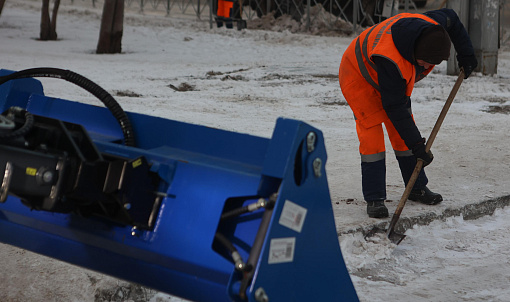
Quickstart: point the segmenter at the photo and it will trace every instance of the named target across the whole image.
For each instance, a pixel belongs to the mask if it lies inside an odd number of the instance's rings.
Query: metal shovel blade
[[[393,243],[397,245],[406,237],[406,235],[394,232],[394,231],[389,232],[389,235],[387,230],[382,229],[378,227],[374,227],[369,231],[365,234],[364,239],[367,240],[367,238],[373,237],[377,234],[386,234],[389,240]]]
[[[393,243],[397,245],[406,237],[406,235],[394,232],[395,231],[392,231],[387,234],[389,240]]]

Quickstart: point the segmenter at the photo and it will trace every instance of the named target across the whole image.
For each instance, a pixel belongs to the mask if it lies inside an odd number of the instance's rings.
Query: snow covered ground
[[[476,220],[463,220],[460,216],[448,218],[445,222],[436,221],[427,226],[418,226],[406,232],[407,237],[396,247],[389,242],[372,242],[364,240],[359,234],[344,237],[341,245],[343,253],[361,301],[508,301],[510,292],[508,285],[510,278],[510,266],[508,260],[510,253],[508,246],[509,235],[508,230],[510,209],[497,210],[493,216],[486,216]]]
[[[368,227],[380,221],[366,217],[365,204],[361,195],[359,157],[353,119],[338,86],[337,73],[341,55],[353,37],[328,37],[257,30],[209,29],[209,22],[127,13],[125,23],[122,55],[94,55],[99,35],[100,10],[63,1],[57,23],[58,42],[39,42],[40,0],[8,0],[0,18],[0,68],[15,70],[44,66],[68,69],[88,77],[113,94],[126,110],[159,116],[171,119],[266,137],[270,137],[276,120],[280,116],[306,121],[324,132],[328,154],[327,173],[343,254],[360,299],[366,301],[508,301],[510,276],[508,261],[508,209],[497,210],[494,215],[466,222],[459,216],[408,230],[406,239],[397,247],[386,242],[366,242],[359,233],[347,234],[351,230]],[[408,202],[402,218],[432,213],[437,215],[472,204],[510,195],[509,161],[510,49],[508,31],[504,31],[504,43],[499,51],[498,75],[486,76],[476,73],[463,83],[432,148],[436,159],[427,169],[431,189],[444,195],[444,203],[433,207]],[[176,298],[9,246],[0,245],[0,301],[182,301]],[[445,75],[446,66],[444,62],[426,79],[417,84],[413,94],[413,113],[424,136],[428,136],[457,77]],[[47,95],[95,104],[94,97],[72,85],[53,79],[41,79]],[[404,189],[396,162],[388,152],[387,185],[390,211],[394,211]],[[177,92],[170,87],[190,86],[190,91]]]

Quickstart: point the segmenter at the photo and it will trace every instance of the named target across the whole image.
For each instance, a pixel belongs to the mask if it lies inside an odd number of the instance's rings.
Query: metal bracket
[[[6,201],[8,194],[13,172],[13,167],[12,163],[8,161],[6,164],[4,174],[3,180],[0,189],[0,203],[4,203]]]
[[[315,177],[317,177],[317,178],[322,176],[321,172],[322,166],[322,162],[321,158],[316,158],[313,162],[313,168]]]
[[[315,145],[317,138],[316,134],[313,132],[309,132],[307,136],[307,150],[310,154],[315,149]]]

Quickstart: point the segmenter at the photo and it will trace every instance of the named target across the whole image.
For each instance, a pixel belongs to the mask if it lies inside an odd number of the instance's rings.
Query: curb
[[[406,217],[401,217],[395,226],[395,232],[402,234],[404,234],[407,229],[411,229],[416,225],[429,225],[431,222],[439,220],[444,221],[449,217],[462,216],[464,220],[475,220],[481,217],[493,214],[496,209],[503,208],[510,205],[510,195],[506,195],[497,198],[466,205],[458,208],[447,208],[442,213],[428,212],[416,216]],[[338,233],[338,237],[346,234],[361,233],[365,236],[367,232],[375,227],[383,229],[387,229],[390,221],[385,221],[380,223],[363,226]]]

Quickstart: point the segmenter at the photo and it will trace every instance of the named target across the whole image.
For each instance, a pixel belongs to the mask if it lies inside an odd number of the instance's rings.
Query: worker
[[[459,66],[467,79],[478,64],[471,41],[457,14],[452,9],[439,9],[422,14],[402,13],[387,19],[367,29],[354,39],[343,54],[339,70],[339,80],[342,93],[354,114],[361,158],[362,192],[367,205],[367,213],[369,217],[376,218],[388,217],[388,210],[384,203],[386,199],[386,175],[384,135],[382,126],[383,122],[395,153],[404,182],[407,186],[417,161],[422,159],[424,168],[433,161],[433,153],[425,151],[425,141],[415,123],[411,108],[411,94],[415,83],[430,73],[434,66],[449,58],[452,42],[456,51]],[[427,186],[428,180],[423,168],[409,196],[410,200],[429,205],[439,204],[443,199],[440,194],[432,192]]]
[[[233,27],[232,22],[231,15],[234,4],[234,1],[224,0],[218,0],[217,3],[217,19],[216,17],[217,26],[219,27],[223,26],[223,22],[225,22],[227,28],[231,28]]]
[[[242,19],[242,10],[240,5],[240,1],[234,0],[217,0],[217,11],[216,22],[218,28],[223,26],[223,22],[227,26],[225,27],[230,29],[233,28],[233,22],[237,22],[237,28],[240,30],[246,27],[246,21]]]

